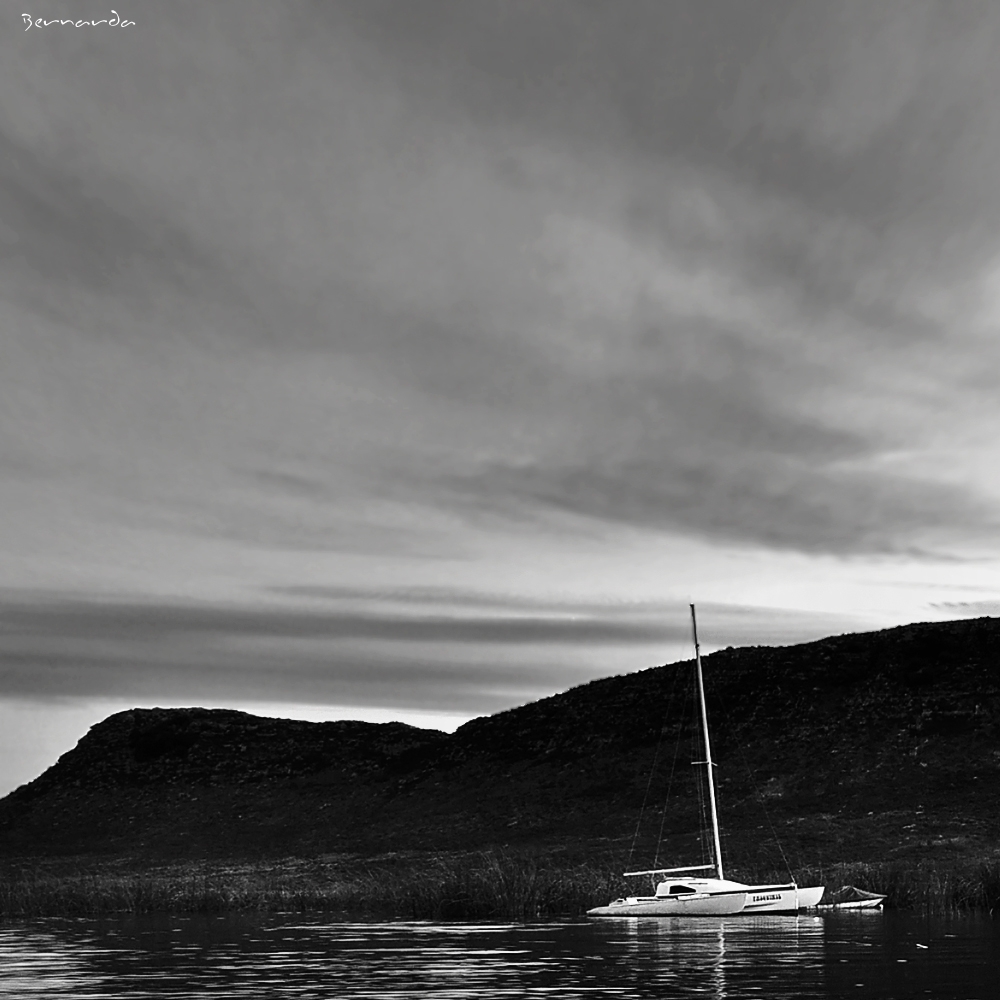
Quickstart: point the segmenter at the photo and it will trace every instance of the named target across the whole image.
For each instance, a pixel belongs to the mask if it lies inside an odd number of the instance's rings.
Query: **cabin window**
[[[669,889],[669,895],[683,894],[696,892],[695,890],[687,886],[678,884],[672,884]]]

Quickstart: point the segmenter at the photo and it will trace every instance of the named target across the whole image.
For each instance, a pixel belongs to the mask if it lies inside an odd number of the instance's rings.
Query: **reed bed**
[[[890,861],[879,863],[849,863],[797,872],[799,885],[824,883],[832,890],[847,885],[886,895],[885,906],[891,909],[923,910],[936,913],[981,910],[1000,916],[1000,860],[995,858],[936,864],[924,861]]]
[[[605,870],[586,865],[554,866],[536,857],[512,855],[500,850],[450,856],[362,861],[358,859],[223,866],[180,864],[141,871],[111,869],[67,870],[23,869],[0,875],[0,917],[64,915],[95,916],[113,913],[212,913],[234,911],[333,911],[346,914],[423,919],[488,919],[523,920],[576,915],[620,892],[618,882]]]
[[[856,862],[797,868],[791,871],[764,865],[746,865],[728,870],[725,877],[749,884],[778,884],[794,880],[800,886],[824,885],[832,892],[846,885],[885,895],[885,908],[943,913],[967,911],[986,911],[1000,918],[1000,857],[980,858],[947,861],[897,860],[875,863]]]
[[[324,886],[314,890],[288,883],[279,878],[193,874],[178,872],[148,874],[136,873],[110,873],[97,871],[71,875],[33,874],[4,879],[0,884],[0,916],[79,915],[94,916],[110,913],[149,913],[153,912],[200,913],[251,910],[327,909],[338,902],[338,886]]]
[[[115,864],[85,869],[73,866],[12,868],[0,874],[0,917],[59,916],[97,916],[105,914],[321,911],[363,917],[426,919],[483,919],[520,921],[575,916],[626,892],[646,891],[645,886],[626,886],[607,865],[590,862],[569,863],[545,856],[491,850],[449,855],[397,856],[369,859],[353,857],[232,864],[184,863],[141,869]],[[923,863],[842,864],[794,872],[799,885],[826,884],[831,890],[845,884],[886,894],[886,907],[943,912],[981,909],[1000,916],[1000,859],[941,867]],[[734,877],[753,882],[785,881],[789,873],[753,872],[734,873]]]
[[[495,919],[526,920],[559,916],[576,916],[620,893],[619,879],[607,871],[590,865],[558,866],[536,857],[521,857],[495,851],[482,853],[472,858],[442,858],[403,879],[386,881],[377,876],[374,887],[391,906],[396,914],[419,918],[446,919]]]

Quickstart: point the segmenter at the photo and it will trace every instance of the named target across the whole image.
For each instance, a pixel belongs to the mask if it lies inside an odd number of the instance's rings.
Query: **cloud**
[[[632,531],[815,555],[915,554],[995,543],[997,486],[983,470],[998,417],[988,373],[999,359],[995,327],[997,113],[981,96],[997,69],[987,57],[997,22],[986,6],[953,18],[919,5],[863,6],[630,2],[386,3],[366,0],[325,5],[138,5],[128,45],[71,33],[3,39],[0,195],[9,297],[23,308],[4,312],[4,450],[18,488],[8,541],[34,573],[47,566],[24,524],[79,577],[117,559],[119,576],[157,590],[166,565],[198,564],[221,587],[261,589],[333,554],[407,566],[410,580],[444,557],[486,566],[519,533],[551,547],[599,535],[608,565]],[[448,620],[401,623],[344,617],[331,641],[375,642],[369,631],[418,642],[517,644],[493,622],[461,641]],[[555,624],[538,627],[539,644],[563,642]]]
[[[653,666],[659,652],[680,648],[689,656],[690,630],[686,607],[676,602],[655,603],[577,600],[529,602],[512,595],[421,588],[386,591],[334,587],[285,589],[286,597],[319,599],[324,604],[303,608],[79,600],[5,600],[3,608],[5,631],[0,640],[0,696],[71,699],[85,698],[215,700],[237,692],[241,701],[304,702],[482,713],[497,710],[620,670]],[[849,617],[707,603],[700,610],[705,649],[754,641],[799,641],[858,626]]]
[[[751,452],[743,462],[734,456],[727,465],[668,456],[659,461],[628,459],[583,465],[489,465],[453,482],[456,490],[473,505],[513,517],[542,519],[558,511],[581,515],[600,523],[700,535],[707,539],[771,548],[841,555],[902,554],[919,556],[926,541],[931,546],[922,553],[931,558],[935,539],[948,544],[958,538],[996,538],[998,525],[994,506],[952,486],[887,474],[826,471]]]
[[[644,644],[674,636],[669,628],[646,618],[630,621],[532,615],[475,617],[430,615],[412,616],[354,612],[248,609],[188,606],[73,603],[21,609],[8,608],[11,633],[40,634],[50,627],[56,635],[72,635],[83,640],[119,637],[146,642],[167,641],[178,636],[231,635],[251,637],[309,639],[376,639],[400,643],[423,642],[523,644]]]
[[[1000,599],[996,600],[967,601],[953,602],[934,602],[929,605],[937,611],[969,617],[1000,617]]]
[[[421,586],[366,588],[355,586],[328,584],[298,584],[268,588],[274,593],[296,599],[313,599],[353,605],[378,603],[382,607],[460,609],[472,608],[493,614],[516,612],[541,615],[556,614],[561,616],[615,618],[623,616],[654,616],[663,619],[678,614],[677,602],[624,600],[585,600],[499,592],[460,590],[437,586]]]
[[[6,300],[20,304],[33,313],[95,337],[132,339],[153,302],[171,300],[174,331],[190,336],[199,326],[188,306],[193,299],[201,303],[201,320],[224,307],[238,315],[244,306],[223,260],[161,206],[144,199],[136,187],[102,171],[81,173],[63,160],[19,140],[0,127],[0,215],[7,238],[0,243],[0,287]]]
[[[670,215],[669,234],[705,243],[711,232],[683,233],[668,178],[685,167],[702,180],[701,203],[716,203],[715,252],[755,274],[790,285],[829,308],[857,298],[880,328],[900,305],[912,333],[918,316],[904,305],[927,285],[944,285],[984,259],[1000,210],[991,179],[1000,137],[996,110],[981,96],[994,90],[999,70],[994,56],[1000,17],[990,5],[968,5],[960,14],[933,2],[745,4],[632,2],[614,9],[598,3],[511,3],[502,0],[471,5],[433,2],[411,4],[403,18],[393,4],[360,2],[335,5],[323,17],[372,44],[407,91],[484,129],[510,128],[523,142],[574,151],[578,160],[600,163],[614,177],[624,163],[647,168],[651,181],[623,197],[637,219],[659,224]],[[726,189],[751,195],[738,207]]]

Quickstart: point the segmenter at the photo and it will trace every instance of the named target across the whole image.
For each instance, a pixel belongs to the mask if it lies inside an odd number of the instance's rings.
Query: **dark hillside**
[[[571,848],[579,853],[626,854],[644,801],[648,799],[635,862],[653,861],[663,799],[673,770],[673,787],[661,855],[696,864],[699,854],[697,799],[692,781],[690,731],[690,663],[600,680],[522,707],[471,721],[450,736],[404,726],[264,720],[234,712],[137,710],[106,719],[44,775],[0,801],[0,845],[9,852],[97,852],[191,856],[469,848],[498,843]],[[705,658],[705,674],[728,858],[738,866],[778,863],[772,827],[792,865],[939,855],[990,854],[1000,842],[1000,620],[981,619],[907,626],[788,647],[728,649]]]
[[[195,709],[136,709],[111,716],[92,728],[76,747],[43,774],[0,801],[0,837],[6,838],[8,850],[19,853],[63,851],[182,853],[264,852],[314,844],[330,825],[322,814],[334,803],[344,807],[360,792],[379,782],[388,762],[445,740],[445,734],[397,723],[379,725],[350,721],[320,723],[262,718],[238,711]],[[337,809],[337,830],[349,818]]]
[[[329,784],[352,784],[379,771],[388,760],[411,749],[432,746],[447,738],[445,734],[397,723],[379,725],[350,721],[319,723],[263,718],[237,711],[196,709],[136,709],[111,716],[93,728],[71,753],[64,755],[55,766],[12,794],[11,799],[28,801],[70,786],[99,790],[191,785],[272,784],[294,781]]]

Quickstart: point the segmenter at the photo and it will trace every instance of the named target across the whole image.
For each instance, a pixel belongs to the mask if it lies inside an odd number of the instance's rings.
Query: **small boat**
[[[712,758],[694,604],[690,607],[695,654],[697,689],[705,757],[707,784],[713,836],[713,863],[709,865],[625,872],[623,876],[676,876],[659,882],[653,896],[627,896],[587,911],[588,916],[711,916],[760,913],[795,913],[802,909],[817,907],[826,887],[800,887],[794,882],[777,885],[748,885],[728,880],[724,877]],[[715,877],[687,877],[687,872],[714,870]]]
[[[818,908],[823,910],[832,909],[870,910],[881,909],[886,896],[859,889],[851,884],[827,894],[824,902],[818,904]]]

